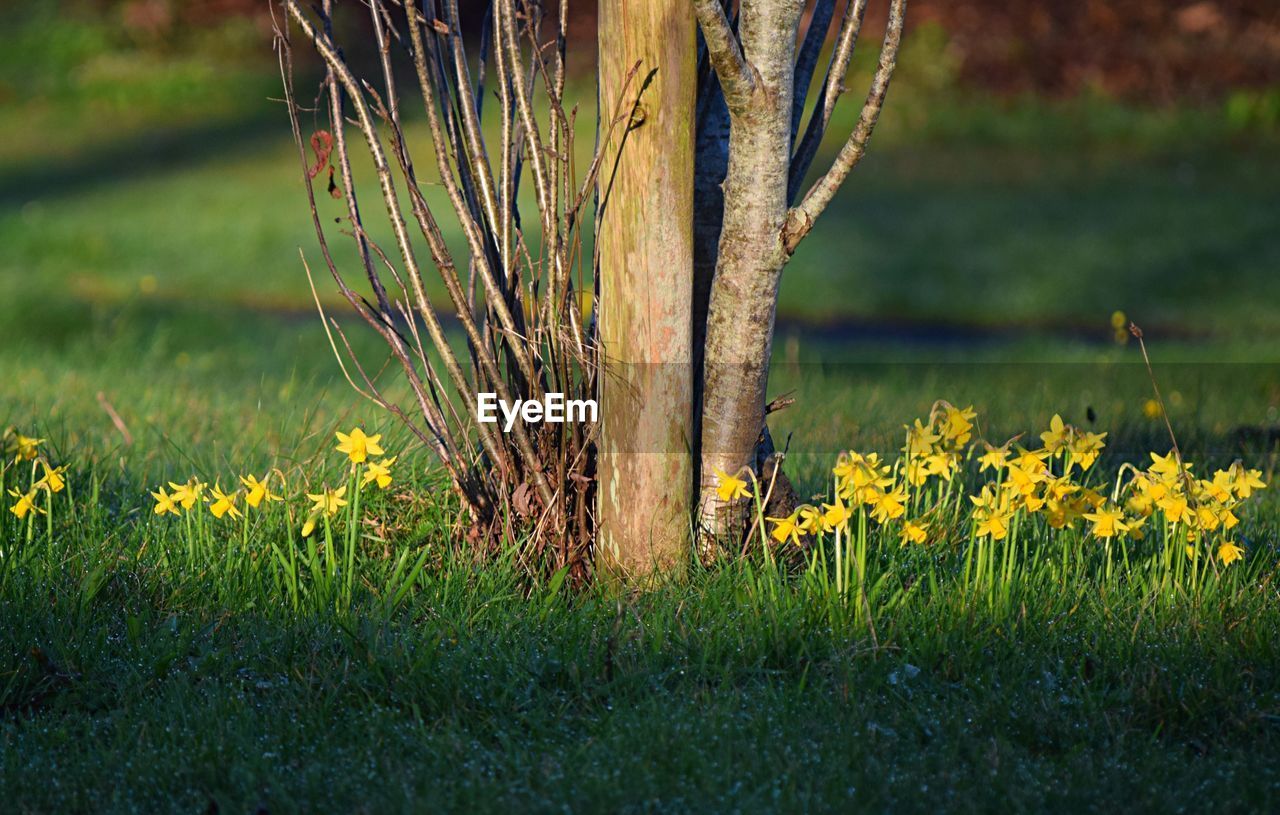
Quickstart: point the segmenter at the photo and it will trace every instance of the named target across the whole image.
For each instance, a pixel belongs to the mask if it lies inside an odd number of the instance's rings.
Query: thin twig
[[[103,391],[98,391],[96,395],[97,401],[122,437],[126,446],[131,446],[133,443],[133,437],[125,423],[120,415],[108,399]]]
[[[1172,444],[1172,448],[1180,475],[1186,483],[1188,500],[1194,505],[1193,482],[1183,463],[1183,458],[1163,399],[1157,384],[1145,344],[1143,331],[1137,324],[1131,321],[1129,325],[1129,331],[1138,341],[1139,345],[1160,411]]]
[[[895,68],[904,26],[907,0],[892,0],[884,41],[881,49],[879,62],[857,124],[828,171],[812,186],[800,204],[788,213],[783,233],[784,242],[788,252],[793,252],[798,244],[808,233],[853,169],[862,159],[881,112]]]

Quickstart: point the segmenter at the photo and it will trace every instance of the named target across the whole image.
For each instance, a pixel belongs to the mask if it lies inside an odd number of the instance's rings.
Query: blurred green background
[[[899,71],[868,157],[788,268],[782,286],[778,354],[802,366],[779,374],[777,390],[800,388],[803,399],[778,422],[817,447],[876,439],[951,390],[963,391],[1009,426],[1100,404],[1090,366],[1136,363],[1136,348],[1117,339],[1111,320],[1117,310],[1145,326],[1158,362],[1253,363],[1224,378],[1240,390],[1213,409],[1189,403],[1182,418],[1220,434],[1274,424],[1280,386],[1275,370],[1280,329],[1280,19],[1273,2],[1074,4],[1070,8],[917,0]],[[142,477],[193,456],[212,464],[247,455],[280,459],[326,434],[335,421],[383,419],[349,392],[324,339],[298,252],[318,256],[272,48],[270,6],[262,1],[23,3],[0,34],[0,425],[38,423],[81,452],[134,466]],[[583,151],[590,149],[594,17],[586,3],[571,18]],[[1132,391],[1104,418],[1141,427],[1145,374],[1130,364]],[[877,43],[864,36],[854,89],[838,111],[847,130]],[[300,96],[310,99],[316,65],[299,49]],[[1046,366],[1031,384],[1008,378],[1006,363]],[[361,31],[359,4],[339,2],[350,37]],[[376,369],[379,349],[357,326],[351,336]],[[128,445],[103,405],[119,413],[134,440]],[[337,296],[321,282],[321,298],[343,316]],[[337,217],[337,203],[321,195],[322,216]],[[417,150],[427,149],[424,128],[415,124]],[[883,12],[873,9],[868,29],[879,31]],[[853,373],[835,361],[870,363]]]

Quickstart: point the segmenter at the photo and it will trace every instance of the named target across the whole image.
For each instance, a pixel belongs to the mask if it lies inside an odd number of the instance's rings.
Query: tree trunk
[[[746,66],[737,82],[724,88],[732,123],[724,188],[724,212],[715,277],[711,288],[705,350],[705,382],[702,407],[700,519],[702,529],[717,537],[733,533],[737,513],[718,499],[715,490],[718,471],[733,475],[747,468],[754,471],[756,448],[763,427],[770,356],[780,275],[790,255],[782,233],[788,212],[787,185],[790,157],[795,44],[802,0],[760,0],[742,4],[738,33]]]
[[[682,567],[691,552],[692,492],[692,351],[694,112],[696,77],[694,15],[688,0],[601,0],[599,7],[599,90],[604,152],[599,191],[603,209],[598,233],[601,355],[599,385],[601,420],[598,466],[599,489],[597,561],[604,570],[632,580]],[[608,118],[620,110],[630,121],[611,128]],[[626,78],[638,61],[640,70],[628,85]]]

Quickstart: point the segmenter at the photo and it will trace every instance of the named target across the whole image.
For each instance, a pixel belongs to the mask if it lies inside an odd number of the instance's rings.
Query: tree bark
[[[698,11],[731,116],[728,163],[724,186],[724,211],[715,276],[712,284],[706,333],[702,417],[699,517],[702,529],[717,537],[733,531],[736,513],[716,497],[717,471],[733,475],[754,467],[756,446],[763,426],[768,372],[780,276],[790,254],[782,233],[788,210],[787,189],[791,144],[795,44],[803,3],[799,0],[759,0],[741,5],[738,30],[739,52],[715,0],[701,0]]]
[[[603,570],[630,581],[678,569],[690,559],[692,526],[692,352],[694,112],[696,80],[694,15],[687,0],[601,0],[599,7],[599,110],[631,112],[628,124],[611,128],[602,121],[604,156],[599,191],[602,210],[598,236],[601,355],[599,385],[601,424],[598,464],[599,487],[597,561]],[[639,62],[639,72],[628,86],[626,77]]]

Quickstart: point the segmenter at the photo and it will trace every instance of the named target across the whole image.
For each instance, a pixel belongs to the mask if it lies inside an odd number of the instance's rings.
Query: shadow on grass
[[[279,140],[287,130],[287,118],[282,107],[264,103],[250,112],[231,118],[158,128],[148,128],[136,134],[95,145],[70,157],[48,158],[0,167],[0,208],[16,208],[34,199],[74,196],[88,190],[134,180],[140,177],[178,171],[212,158],[222,158],[231,153],[247,151],[264,144]]]

